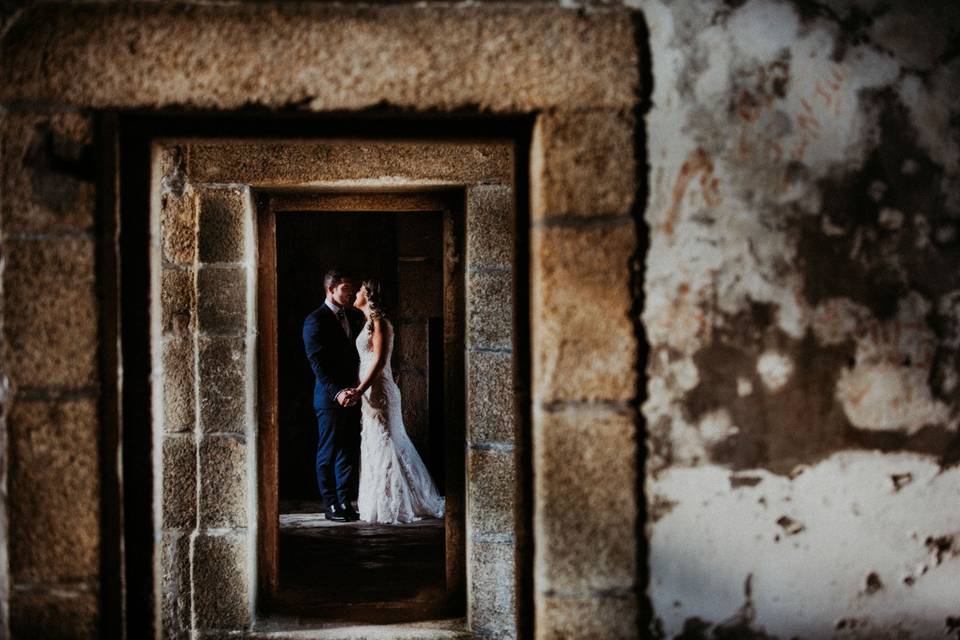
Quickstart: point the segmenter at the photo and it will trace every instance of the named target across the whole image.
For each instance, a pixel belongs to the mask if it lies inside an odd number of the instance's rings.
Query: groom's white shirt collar
[[[335,315],[339,313],[343,309],[331,301],[328,298],[325,302],[326,306],[332,310]]]

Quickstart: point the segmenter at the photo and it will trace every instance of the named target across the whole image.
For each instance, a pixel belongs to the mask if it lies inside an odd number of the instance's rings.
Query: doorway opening
[[[375,622],[408,621],[462,615],[465,609],[464,549],[454,542],[462,539],[463,521],[463,457],[455,445],[464,438],[463,300],[463,280],[461,263],[463,191],[438,192],[372,193],[258,194],[260,296],[261,424],[260,448],[271,463],[261,467],[261,493],[270,493],[261,521],[262,533],[275,529],[273,549],[261,547],[261,601],[274,613]],[[316,479],[317,420],[312,405],[314,375],[305,356],[302,335],[304,318],[324,303],[323,274],[333,266],[357,280],[374,278],[382,282],[387,312],[396,331],[391,366],[402,396],[402,413],[405,429],[448,505],[446,517],[399,525],[327,522]],[[356,500],[362,461],[350,494]]]

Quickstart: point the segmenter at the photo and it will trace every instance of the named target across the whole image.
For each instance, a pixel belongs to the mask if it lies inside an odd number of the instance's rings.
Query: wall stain
[[[818,462],[835,452],[851,449],[865,449],[886,452],[908,451],[936,457],[942,466],[960,463],[960,435],[943,425],[926,425],[910,435],[896,430],[863,430],[852,426],[834,392],[842,369],[854,364],[853,338],[839,345],[822,346],[809,330],[801,339],[791,338],[774,325],[772,305],[753,303],[749,312],[725,317],[722,327],[715,331],[713,341],[694,355],[700,383],[682,397],[683,418],[695,425],[704,415],[722,408],[727,410],[737,431],[712,446],[709,452],[712,461],[737,470],[764,468],[776,474],[789,476],[795,469]],[[764,388],[756,369],[757,359],[770,348],[786,356],[794,363],[793,374],[783,386],[772,392]],[[737,393],[738,378],[749,380],[755,392],[743,397]],[[670,433],[662,425],[655,432]],[[660,454],[662,445],[653,446]]]
[[[936,565],[938,566],[943,563],[945,559],[960,556],[960,546],[953,535],[942,535],[938,536],[930,536],[925,539],[924,543],[933,556]]]
[[[833,297],[847,297],[869,308],[879,320],[888,319],[896,313],[898,300],[912,289],[933,300],[960,286],[960,272],[955,267],[960,247],[956,240],[938,244],[936,230],[954,222],[960,212],[947,210],[946,198],[942,192],[943,169],[920,148],[908,113],[891,89],[863,93],[861,98],[867,108],[878,111],[879,142],[859,169],[822,179],[819,184],[823,202],[820,217],[805,217],[799,225],[798,261],[804,276],[804,296],[813,305]],[[892,228],[881,219],[885,212],[900,212],[903,217],[903,226]],[[825,226],[833,230],[830,234],[824,233]]]
[[[24,166],[30,169],[30,177],[33,196],[51,211],[64,216],[72,213],[74,205],[84,183],[93,183],[95,179],[94,171],[96,164],[93,159],[94,151],[92,144],[72,139],[53,130],[48,123],[42,123],[35,126],[23,159]]]
[[[690,152],[680,169],[672,190],[672,201],[664,222],[661,227],[662,231],[668,235],[672,235],[678,218],[683,200],[691,181],[699,174],[699,182],[705,203],[711,207],[716,206],[720,201],[718,180],[713,176],[714,168],[713,161],[704,149],[698,147]]]
[[[952,635],[957,638],[960,638],[960,615],[956,616],[949,616],[945,619],[946,633],[948,635]]]
[[[884,585],[879,575],[875,572],[871,572],[866,576],[865,587],[865,593],[868,595],[872,595],[884,589]]]
[[[655,523],[670,512],[680,503],[669,499],[657,493],[649,502],[647,509],[647,518],[649,523]]]
[[[731,489],[734,489],[742,487],[756,487],[762,480],[760,476],[740,475],[734,474],[729,477],[729,480]]]
[[[908,113],[891,89],[864,93],[863,101],[878,113],[880,140],[860,168],[819,181],[823,206],[820,215],[798,219],[798,264],[803,274],[803,294],[811,306],[836,298],[847,298],[866,307],[878,322],[893,320],[902,299],[912,290],[933,301],[960,288],[960,271],[954,267],[960,254],[960,235],[941,231],[960,217],[960,212],[949,210],[941,189],[943,170],[920,147]],[[911,435],[894,430],[863,430],[852,427],[834,393],[842,369],[854,365],[854,337],[837,346],[821,346],[809,332],[797,341],[772,325],[773,307],[755,303],[749,311],[726,319],[714,332],[713,341],[694,355],[701,383],[683,397],[684,418],[694,424],[707,413],[725,407],[738,431],[713,446],[709,454],[713,461],[737,469],[762,467],[783,475],[798,464],[810,464],[843,449],[875,449],[886,452],[909,451],[936,456],[943,467],[960,465],[960,435],[943,424],[927,424]],[[960,400],[951,385],[951,372],[960,371],[960,354],[946,338],[956,332],[957,319],[936,305],[924,321],[938,338],[931,362],[930,391],[955,411],[960,411]],[[793,376],[775,392],[765,391],[756,374],[757,357],[771,348],[794,362]],[[736,380],[747,379],[758,392],[738,397]]]
[[[779,518],[776,522],[784,531],[786,536],[791,536],[796,535],[802,532],[806,529],[805,525],[785,515]]]
[[[812,0],[792,0],[792,4],[797,11],[802,21],[808,24],[817,19],[825,19],[837,24],[838,28],[836,32],[833,52],[831,57],[836,62],[842,61],[848,50],[853,47],[866,44],[873,44],[867,31],[875,20],[890,10],[889,4],[881,3],[873,10],[856,6],[851,3],[844,3],[842,12],[833,6],[835,3]]]
[[[752,591],[753,573],[747,575],[744,584],[745,601],[738,611],[728,619],[714,625],[696,616],[691,617],[685,620],[681,633],[675,636],[673,640],[777,640],[777,637],[769,634],[763,629],[754,627],[756,613],[752,598]]]
[[[894,487],[894,492],[899,492],[904,487],[913,482],[913,475],[907,471],[906,473],[894,474],[890,476]]]
[[[754,304],[750,313],[728,319],[723,330],[717,331],[713,342],[695,354],[694,361],[699,371],[700,383],[683,397],[684,416],[694,424],[705,414],[720,408],[727,409],[738,431],[714,445],[710,452],[713,461],[736,469],[764,468],[785,476],[797,465],[813,462],[848,445],[847,431],[851,429],[842,407],[834,398],[834,391],[841,368],[849,363],[853,355],[853,344],[824,348],[809,334],[801,340],[792,339],[773,325],[771,306]],[[791,378],[775,392],[765,391],[756,368],[757,359],[767,348],[774,348],[790,358],[796,364]],[[749,380],[755,392],[742,397],[737,394],[737,378]]]

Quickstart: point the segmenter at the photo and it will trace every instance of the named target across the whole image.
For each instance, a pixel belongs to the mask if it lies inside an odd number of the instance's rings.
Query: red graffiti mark
[[[752,146],[748,139],[745,131],[741,130],[738,142],[738,152],[741,157],[747,157],[752,150]]]
[[[842,102],[842,82],[845,76],[836,69],[831,69],[832,79],[815,80],[813,93],[799,100],[803,111],[795,115],[798,132],[798,141],[793,147],[790,154],[791,159],[801,161],[810,142],[819,137],[823,130],[822,115],[825,112],[836,116],[840,114]]]
[[[820,96],[828,107],[832,105],[833,101],[832,95],[825,90],[822,84],[819,81],[815,83],[815,92],[817,96]]]
[[[796,117],[797,122],[800,127],[811,133],[811,135],[817,136],[821,126],[820,121],[811,116],[806,116],[802,114],[798,114]]]
[[[809,140],[803,137],[794,147],[791,152],[791,157],[796,160],[800,160],[802,159],[809,142]]]
[[[707,205],[712,207],[716,206],[720,203],[721,199],[719,195],[719,180],[715,177],[708,180],[709,173],[706,172],[701,175],[700,182],[704,199]]]
[[[922,322],[895,320],[888,324],[882,325],[875,323],[870,324],[862,330],[862,335],[871,342],[879,346],[881,352],[878,357],[878,361],[894,366],[927,370],[932,366],[935,349],[935,344],[931,339],[922,335],[927,326]],[[906,346],[900,341],[904,338],[912,338]]]
[[[770,140],[768,143],[768,148],[772,153],[772,159],[776,162],[781,161],[783,157],[783,149],[782,145],[778,142],[774,140]]]
[[[702,173],[705,175],[700,179],[701,187],[712,174],[714,169],[713,162],[701,147],[691,151],[681,167],[672,191],[672,203],[662,227],[663,231],[668,234],[672,234],[679,214],[683,199],[691,180],[698,174]],[[712,203],[704,190],[704,197],[708,204]]]
[[[758,100],[747,90],[742,90],[739,97],[737,112],[744,121],[750,123],[754,122],[759,119],[761,111],[761,106]]]
[[[870,389],[870,384],[862,385],[856,390],[851,390],[851,394],[848,394],[847,398],[851,405],[858,406],[865,396]]]

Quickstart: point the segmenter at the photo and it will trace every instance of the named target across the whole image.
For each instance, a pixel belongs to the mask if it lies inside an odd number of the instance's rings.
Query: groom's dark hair
[[[324,290],[325,292],[331,288],[339,285],[342,281],[350,279],[350,276],[341,270],[336,268],[328,270],[324,277]]]

